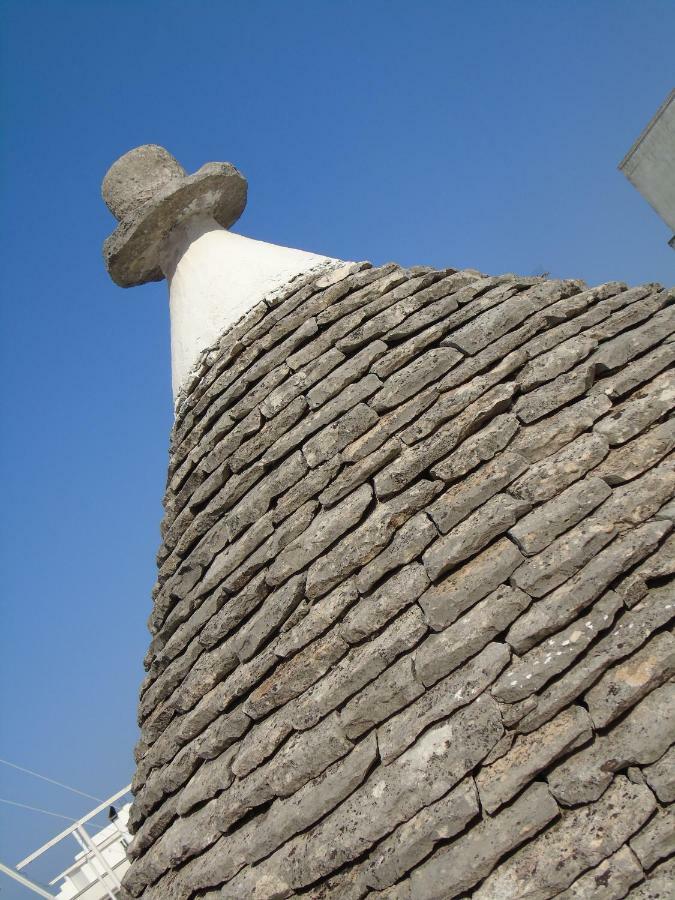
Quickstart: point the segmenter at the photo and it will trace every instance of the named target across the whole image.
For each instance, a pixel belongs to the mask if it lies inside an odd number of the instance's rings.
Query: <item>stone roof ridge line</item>
[[[172,380],[174,399],[199,363],[203,351],[212,346],[218,337],[260,301],[301,274],[321,266],[342,262],[326,256],[257,240],[229,231],[245,210],[248,184],[244,175],[229,162],[209,162],[190,175],[166,149],[154,144],[146,144],[128,151],[111,165],[102,182],[102,198],[120,224],[103,244],[104,263],[113,281],[121,287],[132,287],[166,278],[168,283],[171,325]]]

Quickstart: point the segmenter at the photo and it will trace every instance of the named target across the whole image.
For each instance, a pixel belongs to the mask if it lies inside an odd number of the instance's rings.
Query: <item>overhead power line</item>
[[[36,772],[3,759],[0,759],[0,763],[17,770],[70,791],[74,793],[98,802],[102,802],[100,798],[74,788],[68,785],[48,777]]]
[[[58,813],[18,802],[9,800],[4,798],[0,798],[0,802],[3,803],[28,810],[45,814],[72,822],[78,821],[71,817]]]

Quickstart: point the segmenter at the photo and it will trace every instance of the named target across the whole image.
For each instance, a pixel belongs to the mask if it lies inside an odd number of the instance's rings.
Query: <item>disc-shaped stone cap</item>
[[[116,161],[105,176],[102,186],[103,199],[120,222],[114,233],[104,241],[103,253],[106,266],[113,281],[124,288],[165,278],[159,263],[162,244],[169,233],[178,223],[195,214],[209,214],[223,227],[228,228],[240,217],[246,205],[247,180],[235,167],[228,163],[207,163],[192,175],[186,175],[185,171],[170,153],[157,145],[145,145],[129,152]]]
[[[104,201],[118,221],[122,220],[143,204],[149,200],[162,188],[185,177],[187,173],[174,157],[165,149],[158,145],[150,144],[132,149],[122,156],[110,167],[103,180],[101,189]]]

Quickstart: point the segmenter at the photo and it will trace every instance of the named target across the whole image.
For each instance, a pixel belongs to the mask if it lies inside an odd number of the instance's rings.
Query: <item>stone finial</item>
[[[121,224],[104,242],[103,253],[107,269],[114,282],[123,287],[130,287],[150,281],[162,280],[165,276],[160,263],[161,250],[167,236],[178,224],[195,215],[210,215],[221,227],[228,228],[241,216],[246,204],[247,184],[245,177],[230,163],[207,163],[190,176],[165,148],[151,144],[141,146],[126,153],[113,164],[104,177],[102,185],[103,200]]]

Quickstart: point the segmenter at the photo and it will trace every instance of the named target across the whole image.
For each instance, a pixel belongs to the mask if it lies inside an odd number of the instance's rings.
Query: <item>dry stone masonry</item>
[[[128,894],[148,900],[326,898],[599,898],[672,896],[675,709],[674,571],[675,465],[675,294],[652,283],[632,290],[616,282],[589,290],[580,282],[362,264],[337,265],[296,279],[221,336],[180,398],[173,437],[146,678],[142,689]]]
[[[144,684],[141,693],[127,896],[147,900],[310,900],[445,900],[672,898],[675,881],[673,802],[675,798],[675,530],[675,293],[653,283],[634,288],[616,282],[589,289],[578,281],[335,262],[316,266],[266,296],[204,352],[177,400]]]

